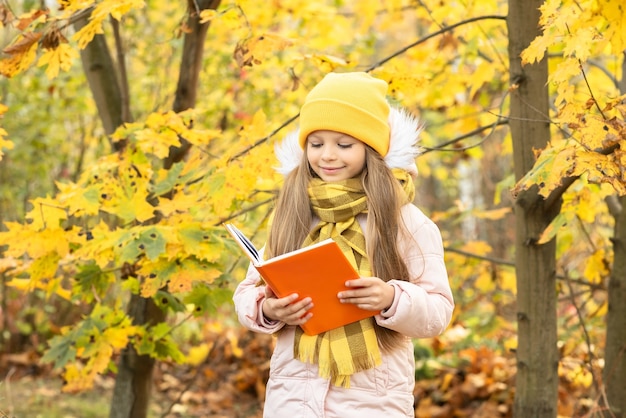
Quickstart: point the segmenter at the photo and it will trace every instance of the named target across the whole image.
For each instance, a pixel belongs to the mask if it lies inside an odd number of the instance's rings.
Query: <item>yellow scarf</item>
[[[349,179],[344,181],[328,183],[316,178],[312,180],[309,186],[309,195],[314,213],[321,219],[303,243],[304,247],[331,237],[336,241],[346,256],[361,276],[371,276],[372,273],[366,251],[365,238],[359,223],[356,219],[356,215],[367,212],[367,200],[360,179]],[[368,318],[357,322],[313,336],[306,335],[299,326],[296,330],[294,345],[294,357],[301,361],[319,365],[319,376],[331,379],[333,384],[337,386],[349,387],[352,374],[379,366],[383,362],[376,335],[374,318]],[[394,174],[401,183],[407,195],[408,201],[412,201],[414,194],[413,180],[405,170],[394,170]]]

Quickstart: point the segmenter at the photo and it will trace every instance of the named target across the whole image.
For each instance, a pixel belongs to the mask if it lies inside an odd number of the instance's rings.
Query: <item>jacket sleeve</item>
[[[285,323],[278,321],[273,321],[266,319],[262,312],[262,305],[265,299],[265,285],[260,285],[261,277],[255,268],[250,264],[247,271],[246,277],[238,285],[233,296],[234,305],[240,323],[245,327],[252,331],[268,334],[274,333],[283,327]]]
[[[444,261],[442,239],[438,227],[415,206],[411,204],[403,207],[402,214],[409,236],[400,238],[399,247],[405,258],[410,277],[410,281],[396,280],[391,280],[387,282],[395,288],[395,295],[391,306],[375,317],[378,324],[412,338],[427,338],[439,335],[447,328],[451,319],[454,307],[453,298]]]

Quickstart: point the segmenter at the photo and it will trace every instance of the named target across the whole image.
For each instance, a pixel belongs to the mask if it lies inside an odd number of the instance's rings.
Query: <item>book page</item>
[[[297,250],[280,255],[264,261],[265,264],[275,262],[285,258],[290,257],[296,254],[305,252],[310,251],[318,247],[330,244],[334,242],[332,238],[328,238],[320,242],[301,248]]]
[[[258,251],[250,240],[237,228],[231,224],[225,224],[226,227],[239,244],[242,249],[246,252],[248,256],[255,265],[261,262],[260,256]]]

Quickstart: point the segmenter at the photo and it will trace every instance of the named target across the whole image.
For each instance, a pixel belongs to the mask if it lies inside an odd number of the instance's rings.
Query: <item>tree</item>
[[[514,141],[518,261],[521,321],[518,352],[527,372],[520,371],[520,397],[535,393],[547,378],[549,389],[533,404],[519,397],[518,408],[554,410],[553,390],[555,325],[556,291],[583,314],[595,311],[593,297],[583,298],[562,283],[589,282],[594,290],[608,273],[600,268],[610,258],[605,231],[588,219],[602,216],[597,197],[624,190],[619,172],[620,100],[600,74],[611,62],[605,53],[608,43],[620,40],[618,21],[623,15],[611,0],[600,1],[610,12],[599,12],[594,2],[538,2],[533,9],[511,1],[508,38],[503,24],[506,2],[475,1],[463,9],[428,0],[415,5],[395,2],[276,2],[261,5],[246,1],[212,6],[192,1],[185,17],[177,2],[102,1],[61,1],[61,10],[30,10],[13,15],[5,2],[0,8],[3,24],[13,28],[0,69],[10,85],[39,76],[35,63],[61,87],[74,58],[80,52],[103,128],[101,138],[112,146],[81,165],[75,177],[61,179],[31,200],[26,215],[3,219],[1,268],[13,288],[67,300],[86,310],[82,319],[71,323],[52,339],[45,358],[63,370],[67,391],[89,389],[96,374],[119,370],[117,391],[128,393],[130,374],[119,357],[134,352],[147,361],[146,378],[154,361],[186,362],[186,344],[178,344],[177,331],[193,318],[211,314],[228,298],[236,273],[242,270],[219,223],[237,217],[252,233],[263,224],[280,178],[273,171],[272,144],[296,118],[304,93],[326,72],[358,69],[372,72],[391,83],[390,97],[427,121],[422,142],[427,151],[418,160],[422,182],[432,186],[430,212],[442,226],[459,310],[455,324],[506,346],[515,335],[499,311],[515,302],[514,274],[485,260],[494,251],[502,258],[512,253],[501,238],[479,237],[491,219],[505,224],[511,215],[505,197],[501,207],[477,199],[468,206],[456,203],[466,180],[488,169],[485,150],[501,165],[496,192],[515,184],[506,164],[510,154],[507,119]],[[8,149],[25,133],[8,118],[2,122],[9,134],[0,133],[0,152],[6,152],[6,162],[19,151]],[[570,244],[587,241],[573,238],[577,216],[593,234],[593,252]],[[549,356],[540,357],[527,342],[534,335],[546,336]],[[548,113],[544,81],[547,59],[552,118]],[[571,251],[578,263],[555,262],[554,251],[561,256]],[[131,410],[132,403],[115,399],[116,408]],[[535,306],[548,316],[545,323],[537,321]],[[553,121],[552,141],[547,142],[547,120]],[[81,143],[69,128],[67,144]],[[145,409],[146,390],[134,412]],[[595,106],[604,98],[604,119]],[[20,105],[10,99],[8,115]],[[582,75],[588,76],[592,88],[585,89]],[[476,303],[477,291],[489,305]],[[592,152],[605,140],[602,152]]]
[[[555,253],[556,245],[554,241],[537,246],[538,238],[560,210],[559,202],[546,202],[538,193],[536,187],[522,192],[517,196],[515,205],[516,227],[516,255],[518,340],[516,389],[514,415],[518,417],[556,417],[558,355],[557,351],[556,312],[556,300],[555,296],[556,282]],[[548,74],[547,60],[543,60],[530,66],[522,67],[520,54],[538,34],[536,30],[542,1],[529,2],[510,0],[508,21],[511,92],[511,108],[509,124],[513,143],[516,179],[521,179],[534,165],[533,149],[544,148],[550,139],[547,80]]]
[[[606,401],[602,404],[608,409],[604,415],[618,418],[626,416],[626,361],[625,357],[626,349],[626,240],[626,212],[624,208],[626,204],[626,196],[618,198],[612,198],[609,203],[614,202],[612,212],[616,218],[613,244],[614,256],[613,269],[609,280],[608,293],[608,305],[606,339],[606,353],[603,380],[606,386]],[[620,84],[620,90],[624,95],[626,92],[626,60],[622,61],[622,76]]]

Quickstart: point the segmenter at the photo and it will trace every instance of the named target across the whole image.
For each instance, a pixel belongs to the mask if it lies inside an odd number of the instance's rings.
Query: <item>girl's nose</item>
[[[331,146],[325,146],[323,149],[322,155],[322,159],[325,160],[331,160],[335,159],[336,156],[335,152]]]

